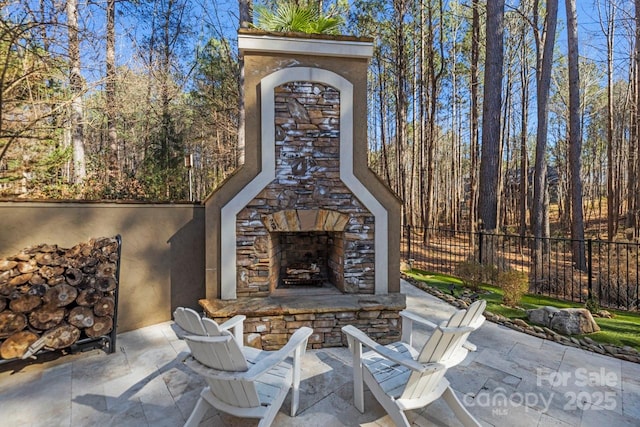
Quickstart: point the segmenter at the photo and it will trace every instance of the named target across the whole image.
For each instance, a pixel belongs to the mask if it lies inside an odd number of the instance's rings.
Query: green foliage
[[[345,20],[337,13],[337,8],[327,13],[321,12],[317,6],[309,4],[303,5],[299,5],[293,2],[282,2],[277,4],[275,10],[271,10],[265,6],[260,5],[256,5],[254,9],[256,13],[257,24],[256,27],[263,30],[281,32],[296,32],[314,34],[339,34],[340,28]]]
[[[598,299],[594,297],[592,297],[587,299],[585,303],[585,307],[590,313],[594,314],[598,313],[601,309]]]
[[[497,269],[494,265],[483,264],[471,259],[469,259],[459,264],[456,268],[455,273],[462,281],[465,286],[470,288],[475,292],[477,292],[483,283],[494,283],[497,273]]]
[[[509,270],[498,273],[498,282],[503,291],[503,303],[508,306],[515,307],[519,305],[524,295],[528,290],[528,276],[525,272],[514,270]]]
[[[150,199],[142,183],[133,176],[127,176],[113,177],[107,180],[99,178],[95,175],[88,177],[85,186],[84,198],[92,200],[143,200]]]
[[[614,318],[594,318],[602,330],[588,335],[590,339],[600,343],[621,346],[627,345],[640,350],[640,336],[637,332],[640,327],[640,314],[616,310],[610,310]],[[503,304],[504,289],[494,286],[482,285],[481,298],[487,301],[487,311],[512,319],[527,319],[526,310],[540,308],[546,306],[552,306],[557,308],[584,307],[583,304],[559,300],[545,296],[529,294],[524,294],[518,307],[510,307]],[[462,286],[461,281],[450,276],[418,270],[413,270],[407,275],[421,282],[447,293],[451,284]]]
[[[467,260],[459,264],[456,268],[455,273],[461,280],[464,286],[471,288],[474,291],[478,291],[481,284],[482,284],[484,276],[484,266],[476,261],[471,260]]]

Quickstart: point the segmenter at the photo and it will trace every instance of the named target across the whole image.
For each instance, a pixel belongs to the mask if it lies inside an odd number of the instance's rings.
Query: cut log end
[[[113,316],[115,312],[115,298],[109,296],[105,296],[98,301],[94,306],[93,310],[94,310],[95,315],[100,316]]]
[[[96,281],[93,285],[95,289],[104,292],[108,292],[112,291],[116,289],[117,285],[115,278],[111,277],[96,277]]]
[[[8,359],[21,358],[26,352],[30,345],[34,343],[38,339],[38,335],[29,331],[20,331],[8,337],[0,346],[0,356],[4,359]]]
[[[27,320],[25,315],[21,313],[17,313],[10,311],[5,311],[0,313],[0,338],[5,338],[10,336],[17,332],[23,330],[27,325]]]
[[[103,317],[95,317],[93,326],[84,330],[85,334],[89,337],[94,338],[107,334],[112,331],[113,327],[113,319],[107,315]]]
[[[54,327],[60,323],[64,319],[65,309],[50,305],[46,305],[30,313],[29,318],[29,324],[35,328],[41,330],[46,330]]]
[[[23,295],[15,299],[10,302],[10,309],[15,312],[27,313],[32,311],[41,305],[42,301],[41,297],[36,295],[28,295]]]
[[[77,298],[78,292],[76,288],[65,283],[52,287],[47,291],[43,297],[43,300],[48,304],[54,305],[58,307],[62,307],[67,305],[71,303]]]
[[[80,306],[72,308],[68,315],[68,321],[70,324],[79,328],[86,328],[94,326],[94,315],[93,310],[89,307],[85,307]]]
[[[94,306],[103,296],[103,293],[99,291],[92,287],[91,288],[83,289],[78,295],[76,299],[76,303],[81,306],[85,306],[90,307]]]
[[[44,346],[47,348],[56,350],[70,346],[76,342],[79,338],[81,333],[79,329],[73,325],[63,324],[47,331],[42,336],[44,342]]]

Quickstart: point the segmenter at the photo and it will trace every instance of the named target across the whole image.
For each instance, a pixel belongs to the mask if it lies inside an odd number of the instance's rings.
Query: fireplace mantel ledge
[[[399,310],[406,308],[406,295],[399,293],[393,293],[385,295],[352,294],[317,296],[306,298],[300,296],[284,297],[255,297],[239,298],[233,301],[214,299],[201,299],[199,303],[208,317],[225,318],[240,314],[254,317],[259,316],[290,315],[305,313],[324,313],[354,311]]]

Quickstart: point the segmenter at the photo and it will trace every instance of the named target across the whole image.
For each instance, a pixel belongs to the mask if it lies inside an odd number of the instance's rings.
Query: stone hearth
[[[245,340],[247,345],[266,350],[280,349],[296,329],[307,325],[315,330],[309,341],[309,348],[317,348],[346,346],[346,340],[341,331],[342,327],[349,324],[357,326],[378,342],[385,344],[399,340],[401,333],[401,323],[398,312],[406,307],[404,295],[397,293],[383,296],[349,295],[314,296],[308,299],[294,297],[240,298],[232,302],[217,300],[203,300],[202,304],[206,315],[221,323],[238,314],[248,316],[244,323]]]

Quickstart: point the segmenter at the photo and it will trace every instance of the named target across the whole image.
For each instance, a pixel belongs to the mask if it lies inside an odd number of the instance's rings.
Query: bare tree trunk
[[[245,70],[244,67],[244,59],[241,54],[238,59],[239,75],[238,87],[239,99],[238,124],[238,149],[237,160],[238,166],[243,165],[245,160],[245,120],[244,89]],[[252,11],[252,0],[239,0],[239,24],[240,28],[249,28],[249,25],[253,22]]]
[[[119,175],[118,152],[118,147],[116,121],[117,108],[116,101],[116,74],[115,51],[115,0],[107,0],[106,13],[107,20],[106,37],[106,109],[109,153],[108,162],[109,180],[115,179]]]
[[[634,229],[635,238],[640,237],[640,167],[638,164],[640,161],[640,0],[635,0],[635,40],[634,63],[634,83],[635,107],[633,135],[631,140],[629,158],[629,208],[627,218],[627,226]]]
[[[406,190],[404,148],[405,150],[407,108],[408,104],[405,86],[406,86],[406,70],[404,20],[406,13],[406,4],[405,0],[394,0],[395,26],[396,58],[395,57],[396,85],[396,165],[399,195],[402,200],[406,200]]]
[[[86,176],[86,166],[84,146],[83,111],[83,102],[82,98],[83,86],[83,81],[80,69],[80,46],[78,22],[78,7],[77,0],[68,0],[66,8],[68,31],[68,49],[70,69],[70,88],[72,96],[70,118],[71,138],[73,153],[73,181],[76,185],[82,183]]]
[[[426,174],[427,185],[426,190],[426,204],[425,227],[434,227],[436,215],[434,209],[435,167],[436,127],[438,83],[444,71],[444,62],[440,60],[440,67],[436,69],[435,43],[434,36],[435,32],[433,10],[430,2],[427,11],[427,30],[428,40],[427,44],[430,50],[427,56],[427,69],[429,81],[428,91],[429,95],[428,125],[427,130],[427,152],[426,165],[427,169]],[[442,26],[439,31],[440,37],[439,43],[440,53],[440,58],[444,57],[443,51]],[[442,15],[442,0],[439,3],[439,13]],[[440,19],[440,25],[442,25],[442,17]]]
[[[501,101],[502,93],[503,60],[504,10],[504,0],[487,0],[486,43],[485,74],[483,117],[482,146],[480,164],[480,181],[479,216],[485,230],[495,230],[497,226],[498,179],[499,169]]]
[[[609,9],[606,14],[606,28],[601,15],[600,19],[600,23],[607,42],[607,225],[608,239],[612,240],[617,232],[618,222],[618,206],[614,186],[615,179],[614,164],[614,114],[613,99],[614,95],[613,90],[613,57],[614,31],[615,5],[613,1],[608,2]],[[601,13],[600,8],[597,9]]]
[[[537,110],[538,121],[537,126],[534,180],[534,194],[532,206],[532,225],[534,236],[539,239],[545,236],[545,216],[548,216],[544,201],[547,190],[546,174],[547,170],[545,157],[547,141],[548,117],[548,105],[552,63],[557,20],[557,11],[558,5],[557,0],[547,0],[547,15],[545,21],[543,35],[537,37],[537,47],[538,57],[536,70],[537,80]],[[541,51],[540,47],[541,43],[544,47]],[[537,7],[534,13],[538,13]]]
[[[479,148],[478,138],[479,118],[478,83],[479,43],[480,33],[479,8],[479,0],[472,0],[472,30],[470,78],[471,90],[471,118],[470,141],[470,154],[471,158],[470,173],[470,195],[469,218],[470,232],[475,232],[477,228],[477,208],[478,195],[477,187]]]
[[[377,60],[378,68],[378,83],[379,89],[378,89],[380,105],[379,111],[380,121],[380,132],[382,156],[382,168],[384,172],[385,180],[387,184],[390,188],[394,188],[392,182],[390,171],[390,166],[388,150],[388,143],[386,135],[387,134],[386,115],[385,113],[386,109],[386,100],[385,96],[386,92],[386,87],[384,83],[384,70],[381,59]]]
[[[520,150],[520,174],[519,225],[520,235],[523,236],[527,233],[527,204],[529,188],[528,183],[528,164],[527,141],[529,94],[529,76],[528,67],[529,63],[527,58],[525,36],[523,26],[523,41],[522,46],[521,71],[522,91],[521,96],[522,100],[521,109],[521,127]]]
[[[532,226],[535,242],[533,253],[534,260],[535,277],[541,277],[542,256],[547,246],[543,244],[543,237],[549,237],[548,199],[547,176],[547,170],[545,157],[547,141],[549,91],[551,76],[552,60],[556,29],[558,0],[547,0],[547,15],[545,19],[544,31],[541,38],[537,26],[538,5],[536,0],[534,7],[536,29],[537,65],[536,69],[537,83],[537,112],[538,120],[537,127],[534,175],[534,195],[532,205]],[[543,50],[539,49],[541,44],[545,45]]]
[[[577,269],[585,270],[586,266],[584,242],[584,228],[582,198],[581,163],[580,157],[582,149],[582,135],[580,123],[580,88],[577,19],[575,0],[566,0],[568,51],[569,97],[569,160],[571,191],[571,237],[573,241],[573,261]]]

